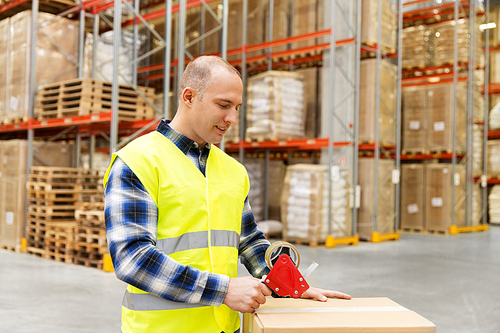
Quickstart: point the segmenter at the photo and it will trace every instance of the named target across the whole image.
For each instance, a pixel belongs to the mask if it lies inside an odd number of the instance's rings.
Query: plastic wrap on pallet
[[[467,88],[466,83],[459,83],[456,94],[454,91],[452,83],[445,83],[441,84],[429,85],[427,90],[428,120],[427,143],[429,151],[440,152],[449,152],[453,151],[453,139],[454,131],[456,134],[456,151],[462,152],[466,152],[466,115],[465,108],[467,105]],[[455,97],[457,98],[456,121],[456,128],[453,127],[453,101]]]
[[[87,34],[85,56],[86,67],[89,68],[84,77],[91,77],[92,63],[92,54],[96,49],[95,44],[97,43],[96,63],[95,66],[96,79],[111,82],[113,81],[113,65],[114,51],[113,47],[114,31],[109,31],[93,39],[91,34]],[[118,84],[131,85],[132,81],[132,66],[130,66],[133,56],[133,45],[134,38],[132,33],[128,31],[122,31],[121,43],[119,53],[119,61],[118,65],[119,69]],[[136,42],[136,46],[140,52],[145,43],[146,37],[142,35],[138,35]]]
[[[372,232],[376,231],[380,234],[392,234],[395,232],[394,227],[395,186],[392,182],[392,171],[394,167],[393,161],[382,159],[378,161],[378,174],[374,175],[375,169],[375,159],[371,158],[358,158],[359,167],[358,171],[359,177],[358,181],[361,188],[360,199],[360,207],[358,211],[358,232],[361,240],[372,240]],[[373,216],[376,210],[377,216],[377,228],[374,230]],[[374,196],[378,194],[378,205],[374,208]],[[374,188],[374,178],[377,177],[379,188]]]
[[[425,221],[427,230],[431,231],[448,232],[451,225],[451,219],[453,214],[455,217],[455,225],[459,227],[465,226],[465,200],[462,199],[465,191],[465,165],[456,165],[456,173],[459,177],[452,175],[452,165],[448,163],[434,163],[432,164],[426,164],[426,187],[425,204],[426,214]],[[455,203],[452,203],[452,180],[453,180],[455,195]]]
[[[7,108],[9,101],[8,73],[10,69],[9,65],[10,45],[10,17],[0,21],[0,51],[0,66],[3,70],[0,71],[0,120],[4,118],[7,113]]]
[[[264,181],[265,177],[265,160],[257,158],[245,158],[244,163],[247,170],[250,182],[250,190],[248,195],[248,199],[252,209],[252,211],[256,221],[264,221],[264,197],[265,185]],[[268,197],[269,219],[280,221],[280,198],[283,185],[283,181],[285,174],[285,166],[282,160],[271,160],[269,166],[269,183],[267,187],[268,193]]]
[[[425,227],[425,222],[424,217],[425,213],[424,198],[425,191],[424,184],[425,177],[424,166],[423,164],[402,164],[401,179],[401,228],[422,231]]]
[[[373,46],[377,44],[378,38],[378,0],[362,0],[361,37],[361,42],[368,45]],[[396,49],[396,15],[394,5],[394,1],[390,0],[382,0],[382,14],[381,39],[380,43],[385,52],[393,53]]]
[[[303,138],[305,133],[304,91],[303,78],[299,73],[291,72],[269,71],[252,77],[248,80],[247,97],[247,123],[246,138],[250,140],[274,140]]]
[[[379,134],[378,141],[388,145],[394,145],[396,141],[396,104],[397,82],[396,78],[397,74],[396,66],[390,64],[387,59],[382,59],[380,67],[380,108],[379,119],[375,119],[376,83],[376,70],[377,62],[375,58],[361,61],[360,76],[359,131],[359,140],[366,142],[375,142],[375,123],[379,122]]]
[[[402,151],[409,153],[424,153],[427,149],[427,145],[426,141],[427,137],[427,106],[426,104],[427,86],[415,86],[413,87],[405,87],[402,91],[402,116],[403,120],[402,135],[403,139],[402,144]]]
[[[493,108],[491,110],[489,116],[489,128],[492,130],[500,129],[500,97],[494,96],[492,96],[491,99],[492,103],[491,103]]]
[[[487,172],[489,176],[496,177],[500,176],[500,140],[489,140],[488,143],[488,152],[487,157],[488,155],[487,164]]]
[[[283,239],[311,243],[320,243],[325,241],[328,234],[328,226],[329,222],[328,215],[328,167],[324,165],[296,164],[287,168],[281,200],[283,231]],[[341,171],[332,178],[332,236],[339,238],[351,236],[352,230],[348,196],[349,192],[346,179],[346,171]]]
[[[493,224],[500,225],[500,185],[494,185],[491,189],[490,193],[488,197],[488,204],[489,222]]]
[[[403,40],[402,55],[402,68],[422,68],[434,66],[435,62],[435,45],[436,31],[432,28],[421,24],[420,26],[410,27],[403,29],[402,36]]]
[[[48,82],[56,82],[75,78],[77,73],[75,64],[78,57],[78,22],[46,13],[38,13],[39,30],[36,51],[36,84],[39,85]],[[9,98],[6,119],[24,118],[28,116],[29,100],[30,66],[31,38],[31,11],[27,10],[16,15],[11,18],[10,33],[10,67],[8,72],[9,92]],[[44,35],[46,35],[70,56],[65,54]]]
[[[475,177],[482,175],[482,170],[483,162],[482,164],[483,154],[483,139],[482,126],[474,125],[473,128],[473,149],[472,154],[473,164],[473,168],[472,172]]]
[[[455,21],[447,21],[434,25],[436,32],[436,47],[435,51],[436,61],[436,65],[440,66],[453,63],[454,55],[454,37]],[[458,62],[465,63],[469,63],[469,45],[470,41],[469,28],[469,19],[459,19],[458,21]],[[476,26],[476,44],[474,48],[475,63],[477,67],[482,67],[484,64],[484,55],[482,48],[481,33],[479,29],[479,25]]]

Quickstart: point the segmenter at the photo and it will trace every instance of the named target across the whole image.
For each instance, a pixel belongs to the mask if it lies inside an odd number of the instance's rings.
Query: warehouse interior
[[[126,284],[116,278],[106,238],[103,178],[112,154],[137,138],[155,130],[161,119],[172,119],[177,111],[180,78],[187,63],[201,55],[220,55],[239,71],[243,84],[243,103],[219,147],[246,167],[250,183],[249,200],[256,223],[271,242],[286,241],[301,255],[301,273],[314,261],[320,266],[306,279],[312,286],[346,292],[354,298],[386,297],[426,319],[438,332],[500,332],[500,298],[496,284],[500,267],[500,0],[136,0],[132,1],[90,0],[0,0],[0,157],[0,291],[0,332],[108,332],[120,330],[121,304]],[[377,324],[354,318],[355,332],[369,332]],[[241,264],[238,275],[249,275]]]

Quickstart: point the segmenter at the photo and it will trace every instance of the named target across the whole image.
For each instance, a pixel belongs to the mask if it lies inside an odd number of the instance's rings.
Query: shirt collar
[[[193,149],[199,149],[199,144],[185,136],[179,132],[171,128],[169,124],[170,124],[171,120],[162,119],[158,124],[157,131],[164,135],[168,139],[174,143],[184,154],[187,154],[189,150]],[[207,143],[203,148],[204,149],[210,150],[211,144]]]

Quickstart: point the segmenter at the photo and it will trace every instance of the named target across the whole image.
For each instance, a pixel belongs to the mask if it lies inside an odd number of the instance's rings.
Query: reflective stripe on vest
[[[147,293],[139,294],[131,293],[127,289],[123,298],[122,305],[130,310],[139,311],[150,311],[171,310],[188,309],[193,308],[208,307],[205,305],[187,303],[184,303],[169,301],[160,297]]]
[[[156,246],[163,252],[168,255],[182,251],[203,248],[208,248],[208,231],[199,231],[197,232],[186,233],[178,237],[159,239],[158,238]],[[240,239],[239,234],[233,231],[223,230],[211,230],[211,246],[224,246],[238,248]]]

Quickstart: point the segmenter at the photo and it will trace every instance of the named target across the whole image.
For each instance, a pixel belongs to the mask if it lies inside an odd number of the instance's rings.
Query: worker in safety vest
[[[266,301],[265,297],[271,295],[271,290],[258,280],[270,270],[266,267],[264,255],[269,243],[257,227],[248,202],[249,182],[247,172],[241,164],[214,145],[220,142],[230,126],[236,123],[236,114],[242,103],[243,86],[239,73],[222,58],[211,56],[202,56],[189,63],[182,76],[179,94],[179,107],[173,121],[162,120],[155,131],[136,139],[113,155],[110,166],[105,175],[105,217],[109,249],[117,277],[128,284],[122,303],[122,333],[149,332],[188,332],[231,333],[239,331],[240,321],[238,312],[252,312]],[[311,287],[302,297],[325,301],[327,297],[351,298],[345,294]],[[238,256],[253,277],[237,277]]]

